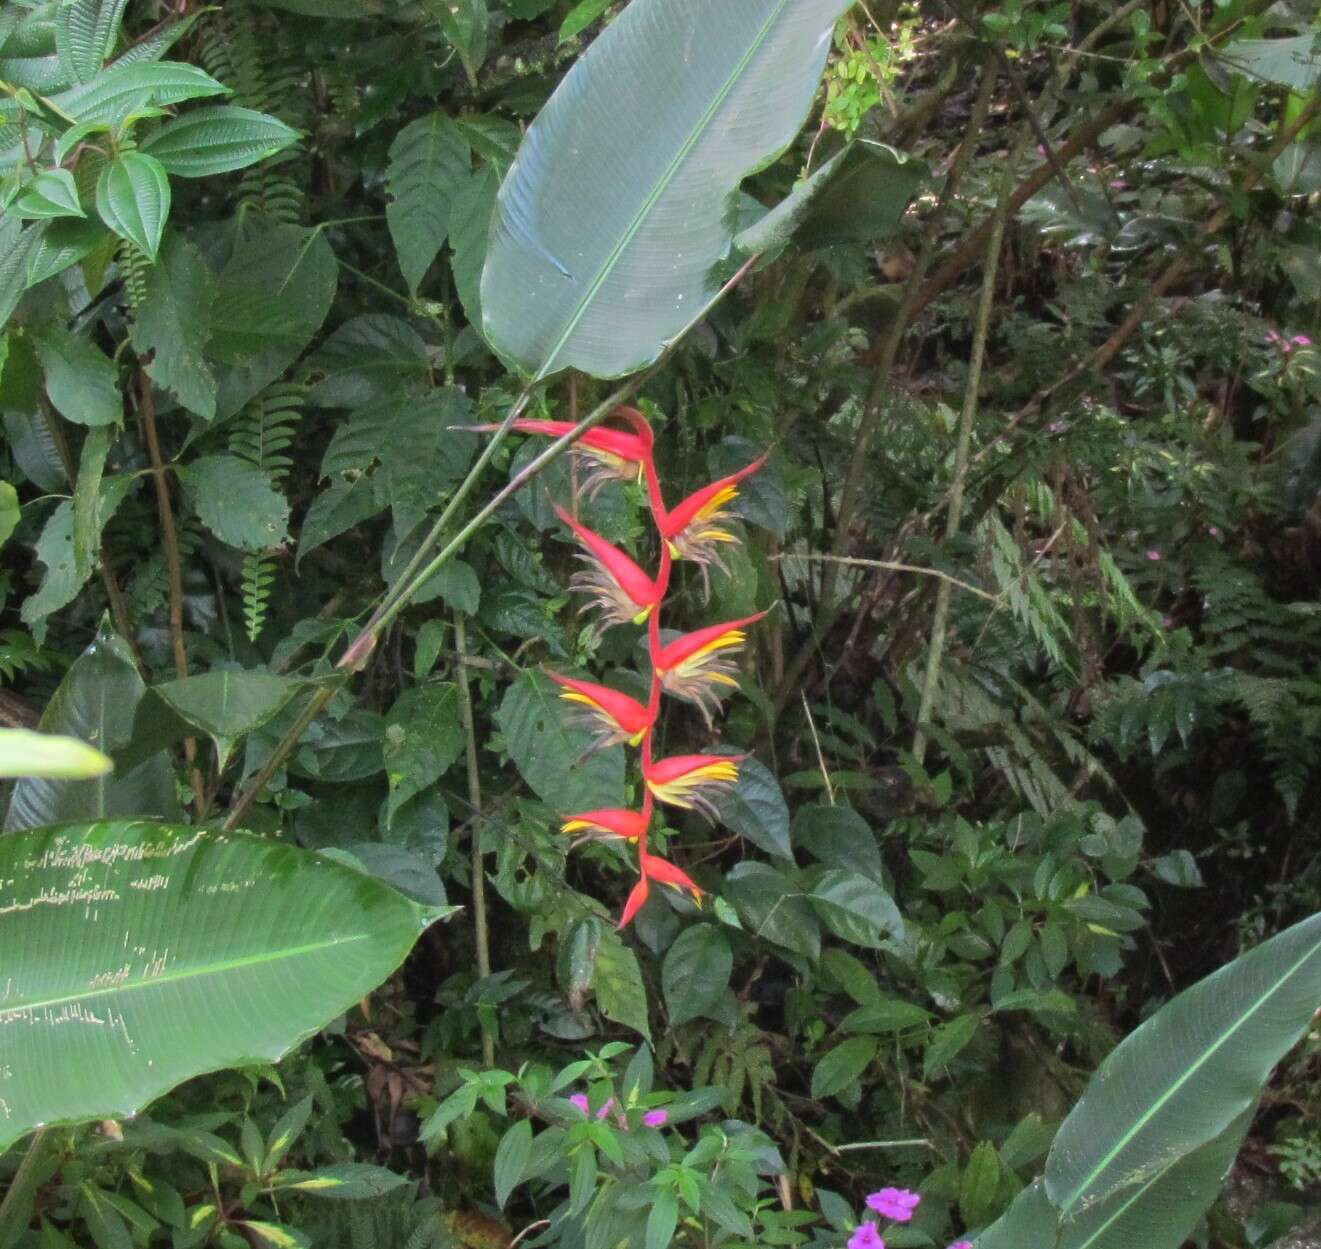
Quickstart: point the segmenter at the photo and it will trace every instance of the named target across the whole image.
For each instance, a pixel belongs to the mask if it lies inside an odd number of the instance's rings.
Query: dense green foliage
[[[843,1245],[883,1183],[923,1193],[913,1223],[884,1231],[889,1249],[975,1239],[980,1249],[1264,1246],[1290,1233],[1321,1170],[1316,1036],[1321,771],[1321,43],[1310,1],[642,0],[49,0],[2,0],[0,38],[0,723],[89,741],[116,764],[6,738],[0,762],[12,785],[0,851],[0,1143],[57,1122],[0,1157],[0,1245],[379,1247]],[[638,859],[615,841],[569,847],[565,814],[641,802],[632,757],[566,723],[547,666],[646,697],[646,628],[596,629],[566,587],[576,563],[559,504],[649,568],[657,556],[642,478],[589,488],[582,459],[555,458],[472,523],[548,442],[481,432],[510,415],[570,422],[626,399],[647,415],[669,504],[772,450],[737,496],[726,570],[676,560],[664,628],[689,630],[758,613],[719,724],[675,702],[656,729],[664,754],[748,754],[716,825],[669,806],[653,841],[707,896],[654,890],[628,929],[614,927]],[[1213,1202],[1237,1156],[1264,1177],[1250,1199]]]

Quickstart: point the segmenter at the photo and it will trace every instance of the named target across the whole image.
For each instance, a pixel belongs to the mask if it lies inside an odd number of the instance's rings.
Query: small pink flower
[[[668,1121],[669,1116],[667,1110],[663,1109],[654,1109],[646,1112],[643,1117],[644,1124],[649,1127],[658,1128],[665,1125]]]
[[[1303,346],[1311,346],[1311,339],[1305,335],[1295,335],[1291,340],[1294,345]]]
[[[883,1216],[896,1222],[905,1223],[909,1222],[921,1200],[920,1195],[909,1190],[888,1187],[867,1195],[866,1205]]]
[[[1207,530],[1208,534],[1214,538],[1218,538],[1221,537],[1221,531],[1218,526],[1210,525]]]
[[[1149,549],[1146,554],[1146,558],[1152,562],[1158,562],[1162,560],[1162,555],[1160,551],[1156,549]]]
[[[615,1100],[612,1096],[599,1109],[596,1114],[596,1119],[600,1120],[605,1118],[611,1113],[615,1106]]]
[[[1276,330],[1269,330],[1265,337],[1267,342],[1277,344],[1282,341],[1282,337]]]
[[[568,1099],[575,1107],[585,1114],[589,1112],[589,1099],[587,1095],[582,1093],[576,1093],[571,1095]]]
[[[1109,185],[1113,189],[1123,189],[1126,185],[1125,179],[1118,178],[1110,181]],[[952,1249],[959,1249],[955,1245]]]
[[[885,1249],[885,1243],[879,1234],[875,1224],[871,1222],[865,1222],[858,1227],[847,1243],[847,1249]]]
[[[966,1240],[959,1240],[950,1245],[947,1249],[974,1249],[973,1242]]]

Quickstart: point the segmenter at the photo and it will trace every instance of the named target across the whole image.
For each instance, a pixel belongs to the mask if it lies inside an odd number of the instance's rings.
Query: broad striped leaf
[[[599,377],[621,376],[646,366],[698,316],[720,287],[715,268],[733,246],[732,198],[743,178],[771,161],[790,144],[808,112],[829,48],[834,22],[849,5],[843,0],[634,0],[596,40],[561,83],[527,133],[499,195],[481,289],[485,333],[495,349],[532,377],[544,377],[570,366]]]

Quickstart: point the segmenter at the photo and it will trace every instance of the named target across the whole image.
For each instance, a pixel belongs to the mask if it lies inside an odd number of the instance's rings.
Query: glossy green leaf
[[[112,757],[131,740],[135,712],[146,690],[126,643],[104,624],[90,647],[70,667],[42,715],[39,728],[45,733],[72,736]],[[152,816],[169,819],[180,816],[172,771],[165,757],[157,755],[132,768],[84,780],[37,778],[20,780],[14,788],[4,826],[10,832],[48,824],[129,816]]]
[[[873,1037],[859,1036],[847,1039],[829,1050],[818,1062],[813,1071],[811,1082],[811,1095],[815,1099],[835,1096],[853,1086],[878,1053],[878,1043]]]
[[[559,28],[558,39],[561,44],[573,38],[601,17],[613,0],[580,0],[569,12]]]
[[[793,856],[790,840],[790,823],[788,809],[777,779],[758,759],[748,758],[740,765],[738,781],[732,789],[718,798],[717,805],[721,823],[772,856],[792,862]]]
[[[458,55],[470,84],[476,86],[476,74],[486,57],[489,24],[489,14],[486,0],[427,0],[426,10],[433,15],[446,39]]]
[[[794,815],[792,829],[793,842],[828,866],[850,870],[875,880],[882,879],[883,866],[877,838],[869,825],[858,813],[847,807],[809,804],[798,808]]]
[[[168,174],[181,177],[200,178],[242,169],[272,156],[296,143],[300,133],[273,116],[246,108],[222,105],[195,109],[168,123],[141,144],[140,150],[156,159]]]
[[[71,172],[65,169],[45,170],[25,186],[8,211],[13,215],[25,220],[70,217],[81,218],[87,216],[79,201],[78,191]]]
[[[541,673],[529,671],[520,676],[507,690],[496,717],[507,750],[517,769],[536,794],[559,814],[623,804],[624,758],[621,746],[588,754],[592,741],[589,732],[565,726],[565,711],[556,686]]]
[[[70,332],[61,325],[47,325],[32,339],[44,372],[47,395],[56,409],[69,420],[81,425],[98,426],[119,424],[122,419],[123,405],[115,364],[87,337]]]
[[[903,934],[903,922],[893,898],[874,880],[844,869],[830,869],[821,877],[811,895],[811,905],[827,928],[837,936],[854,944],[873,949],[881,949],[887,940],[900,938]]]
[[[168,175],[157,160],[141,152],[130,151],[122,154],[104,167],[97,181],[96,204],[99,215],[110,229],[136,246],[151,259],[155,259],[170,209],[171,197]]]
[[[0,732],[0,778],[37,777],[55,779],[86,779],[102,775],[112,770],[113,762],[100,751],[75,738],[14,728],[2,728]]]
[[[1179,995],[1123,1041],[1106,1059],[1058,1133],[1046,1165],[1045,1184],[1051,1200],[1065,1219],[1118,1193],[1141,1187],[1157,1171],[1219,1138],[1255,1101],[1273,1066],[1302,1037],[1321,1000],[1321,918],[1320,914],[1291,927]]]
[[[272,675],[264,672],[233,669],[220,669],[160,684],[151,687],[151,693],[184,722],[211,737],[215,743],[222,768],[236,740],[266,724],[278,714],[306,683],[300,680]]]
[[[5,481],[0,481],[0,548],[9,539],[22,517],[17,493],[13,485]],[[3,352],[0,350],[0,367],[2,367]]]
[[[523,1118],[516,1121],[504,1134],[495,1153],[493,1172],[494,1193],[497,1206],[503,1209],[515,1186],[522,1180],[531,1153],[532,1139],[532,1124],[530,1119]]]
[[[974,1226],[984,1225],[995,1211],[1001,1179],[1001,1165],[995,1146],[983,1140],[973,1151],[960,1178],[959,1193],[959,1210],[965,1223]]]
[[[844,0],[765,0],[713,7],[702,0],[634,0],[578,60],[531,126],[498,199],[481,292],[486,338],[526,374],[540,378],[571,366],[602,378],[624,375],[646,366],[700,315],[719,287],[712,270],[732,249],[729,201],[744,176],[765,165],[791,142],[810,107]]]
[[[1302,93],[1310,92],[1321,78],[1321,55],[1314,51],[1316,42],[1314,33],[1285,38],[1236,40],[1227,46],[1220,58],[1221,63],[1251,79],[1278,84]]]
[[[671,1024],[678,1025],[704,1014],[712,1008],[728,988],[733,961],[729,940],[719,927],[711,924],[696,924],[682,931],[667,951],[662,966],[662,986]]]
[[[222,541],[245,551],[265,550],[281,542],[286,535],[289,510],[288,502],[273,484],[270,474],[233,455],[204,456],[179,468],[178,473],[196,509],[199,519]]]
[[[736,865],[725,877],[723,894],[736,907],[748,930],[754,935],[814,960],[820,953],[820,927],[819,922],[804,892],[785,874],[763,863],[744,861]]]
[[[446,238],[454,195],[467,184],[471,166],[470,145],[445,112],[436,111],[401,128],[390,148],[387,169],[387,222],[402,272],[411,290],[416,290]],[[439,8],[447,9],[454,0],[440,0]]]
[[[911,156],[906,156],[881,143],[861,139],[840,153],[841,165],[813,199],[799,226],[794,240],[801,247],[812,248],[843,243],[868,243],[889,237],[897,231],[909,204],[930,170],[923,161]]]
[[[37,831],[0,839],[0,937],[5,947],[7,992],[0,1025],[7,1061],[1,1082],[0,1149],[38,1125],[130,1116],[177,1083],[201,1072],[277,1058],[375,988],[403,960],[419,933],[447,909],[422,907],[360,873],[271,839],[138,822],[115,821]]]
[[[309,1172],[299,1171],[282,1172],[278,1177],[277,1188],[282,1191],[287,1190],[321,1198],[358,1201],[382,1196],[412,1183],[409,1178],[382,1167],[369,1164],[348,1162],[331,1164]]]
[[[139,357],[147,360],[146,370],[157,385],[173,394],[184,408],[208,420],[216,413],[217,383],[213,370],[204,355],[210,335],[212,311],[216,296],[216,281],[198,250],[179,236],[167,239],[159,260],[147,276],[146,295],[136,310],[131,327],[131,338]]]

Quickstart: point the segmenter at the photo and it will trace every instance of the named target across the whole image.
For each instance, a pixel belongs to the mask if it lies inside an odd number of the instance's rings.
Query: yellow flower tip
[[[646,735],[647,730],[643,729],[634,735],[629,739],[629,745],[633,747],[638,747],[641,743]]]
[[[682,558],[682,554],[680,550],[673,541],[667,540],[666,546],[672,559],[678,559]]]
[[[634,616],[632,622],[638,625],[646,623],[650,616],[653,610],[653,605],[648,605]]]
[[[566,835],[592,827],[587,821],[573,819],[563,822],[560,832]]]

